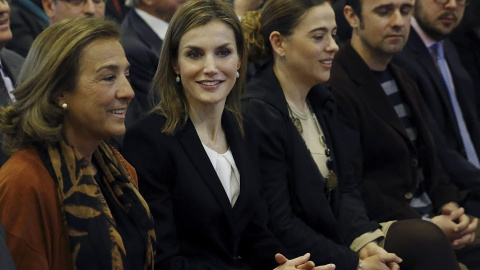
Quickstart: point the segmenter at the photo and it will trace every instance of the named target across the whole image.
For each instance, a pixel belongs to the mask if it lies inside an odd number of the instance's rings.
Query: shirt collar
[[[430,50],[431,46],[435,43],[438,42],[426,34],[423,29],[420,26],[414,17],[412,17],[411,20],[411,25],[416,32],[419,36],[426,47]]]
[[[146,23],[160,38],[160,39],[164,40],[168,27],[168,23],[138,8],[135,8],[135,11]]]

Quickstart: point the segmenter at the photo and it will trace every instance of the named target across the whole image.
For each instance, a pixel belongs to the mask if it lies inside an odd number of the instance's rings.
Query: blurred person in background
[[[15,52],[5,48],[6,44],[12,40],[12,32],[10,28],[10,18],[11,20],[9,3],[5,0],[0,2],[0,19],[4,22],[0,29],[0,106],[6,106],[14,100],[12,92],[14,90],[18,75],[25,59]],[[4,164],[9,156],[2,151],[0,151],[0,166]],[[4,137],[0,134],[0,138]]]

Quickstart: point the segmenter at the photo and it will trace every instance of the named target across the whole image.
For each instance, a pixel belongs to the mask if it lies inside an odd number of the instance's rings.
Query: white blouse
[[[229,199],[232,206],[234,205],[239,195],[240,191],[240,175],[237,167],[234,160],[231,150],[229,148],[224,154],[220,154],[206,146],[206,145],[202,143],[203,146],[214,168]]]

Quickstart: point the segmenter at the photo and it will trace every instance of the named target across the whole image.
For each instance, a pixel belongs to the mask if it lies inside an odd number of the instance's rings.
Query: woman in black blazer
[[[283,247],[266,227],[267,213],[266,206],[259,195],[259,179],[244,138],[244,133],[249,131],[242,124],[240,108],[240,95],[245,81],[246,63],[243,35],[239,20],[229,5],[220,0],[192,0],[181,7],[170,22],[153,87],[160,99],[153,112],[128,131],[124,139],[124,154],[137,170],[139,177],[139,187],[150,207],[154,218],[157,243],[155,269],[271,269],[277,266],[281,269],[293,269],[297,266],[309,269],[313,268],[313,263],[308,261],[308,254],[290,261],[276,252],[286,253]],[[315,269],[333,269],[331,265]]]
[[[338,49],[335,42],[336,26],[333,9],[328,2],[321,0],[276,0],[266,2],[263,10],[248,13],[242,18],[250,60],[267,59],[265,64],[257,67],[256,73],[249,82],[242,103],[245,119],[255,125],[254,141],[258,142],[263,194],[267,198],[271,228],[292,255],[301,254],[307,250],[311,253],[312,260],[320,264],[332,261],[340,269],[399,269],[399,263],[402,269],[458,269],[453,252],[441,230],[429,222],[413,220],[387,223],[381,225],[368,219],[361,197],[357,189],[353,167],[354,156],[360,151],[358,134],[337,121],[335,102],[329,90],[319,83],[328,81],[333,58]],[[438,259],[437,251],[445,255]],[[426,233],[432,226],[433,233]],[[401,259],[387,250],[400,255]]]

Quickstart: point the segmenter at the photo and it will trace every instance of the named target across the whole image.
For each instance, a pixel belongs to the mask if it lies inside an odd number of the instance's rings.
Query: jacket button
[[[408,199],[412,199],[413,197],[413,193],[409,192],[408,191],[405,195],[405,198]]]
[[[411,164],[413,167],[417,167],[418,165],[418,160],[416,159],[412,159]]]

